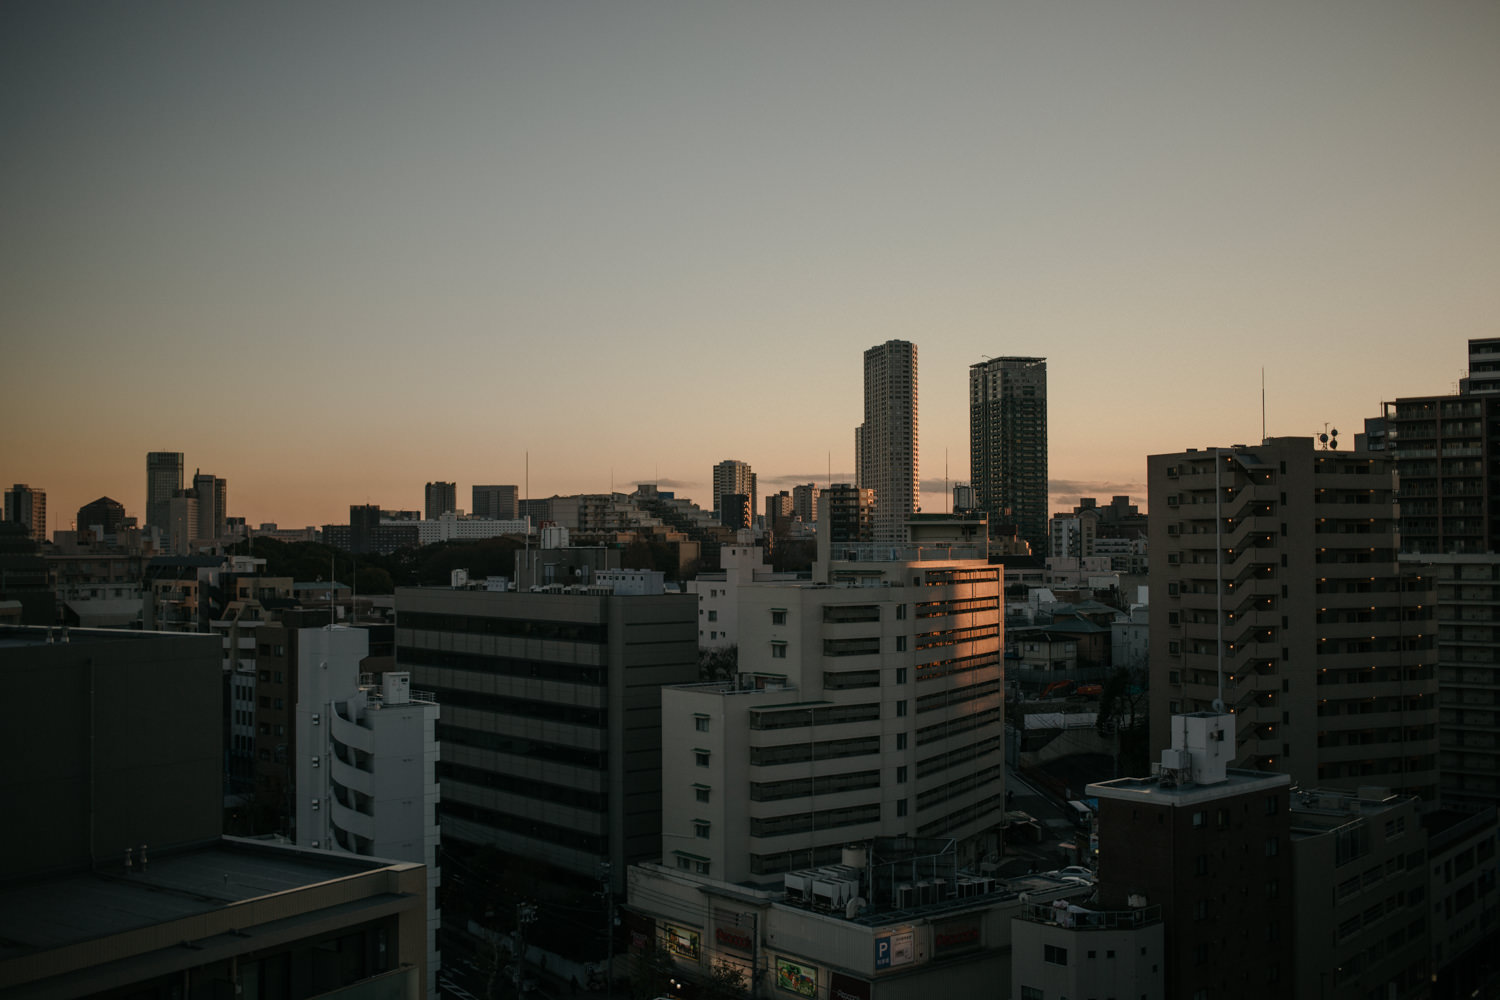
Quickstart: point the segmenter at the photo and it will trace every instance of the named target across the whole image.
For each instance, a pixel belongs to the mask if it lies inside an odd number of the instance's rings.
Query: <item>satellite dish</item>
[[[1327,444],[1329,438],[1328,434],[1324,433],[1319,435],[1319,439],[1320,443]]]

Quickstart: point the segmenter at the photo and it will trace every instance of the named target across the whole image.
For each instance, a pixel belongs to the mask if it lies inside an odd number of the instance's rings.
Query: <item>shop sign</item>
[[[754,938],[750,929],[739,926],[730,919],[721,918],[716,922],[714,930],[715,942],[718,947],[735,950],[748,954],[753,953],[754,947]]]
[[[856,979],[837,972],[830,972],[829,1000],[871,1000],[871,992],[870,983],[863,980]]]
[[[971,915],[933,924],[933,955],[936,957],[980,947],[982,943],[981,918],[977,915]]]
[[[877,970],[910,964],[914,959],[914,933],[908,929],[904,931],[889,931],[875,936],[876,955],[875,966]]]

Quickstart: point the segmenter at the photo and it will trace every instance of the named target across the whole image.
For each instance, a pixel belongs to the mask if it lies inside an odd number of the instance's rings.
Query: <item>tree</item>
[[[631,979],[632,992],[635,997],[650,998],[670,993],[672,981],[677,971],[675,962],[671,954],[658,942],[653,941],[637,954]]]
[[[699,672],[700,680],[707,681],[732,679],[737,675],[738,645],[731,645],[726,647],[715,649],[699,650]]]
[[[746,975],[741,967],[721,958],[714,966],[702,995],[710,1000],[743,1000],[748,997],[748,987]]]

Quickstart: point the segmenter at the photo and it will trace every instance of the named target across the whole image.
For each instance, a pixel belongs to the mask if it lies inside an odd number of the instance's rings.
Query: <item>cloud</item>
[[[1129,495],[1132,502],[1145,504],[1147,484],[1139,482],[1110,482],[1079,480],[1050,480],[1049,491],[1053,501],[1064,500],[1070,505],[1075,505],[1081,497],[1094,497],[1104,501],[1115,495]]]
[[[825,488],[830,479],[827,469],[816,473],[765,475],[758,476],[758,486],[779,488],[814,483],[820,488]],[[833,472],[832,483],[852,483],[855,477],[853,472]]]
[[[653,480],[648,478],[631,481],[640,484],[653,484],[660,489],[692,489],[706,485],[699,481],[691,481],[663,477]]]

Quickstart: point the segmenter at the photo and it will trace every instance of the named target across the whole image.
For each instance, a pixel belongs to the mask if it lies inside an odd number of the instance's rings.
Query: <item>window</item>
[[[896,736],[896,750],[902,750],[907,748],[907,733],[898,733]]]
[[[908,799],[901,799],[896,801],[896,815],[899,817],[905,817],[908,813]]]
[[[703,750],[695,750],[695,761],[697,766],[702,767],[708,767],[710,762],[710,755],[709,751]]]
[[[1265,846],[1265,856],[1270,857],[1279,855],[1279,838],[1274,835],[1266,839]]]
[[[710,872],[710,862],[700,860],[695,862],[695,870],[697,874],[703,875],[707,876]]]
[[[782,659],[786,658],[787,643],[783,642],[771,642],[771,657],[775,659]]]
[[[896,651],[901,652],[906,651],[907,647],[906,641],[907,637],[903,635],[898,635],[896,638]]]
[[[895,680],[897,684],[905,684],[907,681],[907,668],[901,667],[896,669],[895,676]]]
[[[771,612],[772,625],[785,625],[787,622],[787,612],[783,609],[773,609]]]
[[[689,858],[682,856],[677,856],[677,867],[682,870],[691,870],[692,862]]]
[[[710,800],[710,794],[711,790],[709,786],[699,785],[694,785],[695,795],[695,801],[707,804]]]
[[[895,616],[897,620],[903,620],[907,618],[906,605],[900,603],[896,608]]]
[[[907,714],[907,706],[908,704],[906,700],[901,700],[896,702],[896,717],[905,717]]]
[[[695,730],[701,732],[708,732],[710,728],[710,720],[708,716],[699,715],[695,717]]]
[[[1195,858],[1195,875],[1201,876],[1208,874],[1208,859],[1207,855],[1201,854]]]
[[[903,783],[907,782],[908,770],[906,765],[896,767],[896,783]]]
[[[718,619],[718,614],[717,610],[709,610],[707,617],[709,622],[716,622]]]
[[[1192,815],[1191,821],[1193,828],[1200,828],[1204,826],[1206,822],[1206,811],[1195,811]]]
[[[710,836],[710,824],[706,821],[696,819],[693,823],[693,828],[694,836],[701,839],[708,839]]]
[[[1279,800],[1277,796],[1273,795],[1266,797],[1265,804],[1265,811],[1266,815],[1273,815],[1277,813],[1279,809]]]
[[[1044,945],[1044,963],[1065,966],[1068,964],[1068,956],[1066,948],[1048,944],[1050,945]]]

